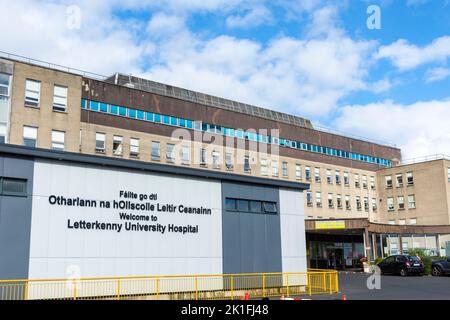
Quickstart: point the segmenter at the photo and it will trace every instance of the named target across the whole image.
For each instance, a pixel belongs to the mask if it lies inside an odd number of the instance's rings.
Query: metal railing
[[[326,270],[312,269],[307,272],[291,273],[262,273],[240,274],[204,275],[184,275],[162,276],[136,277],[88,278],[72,279],[4,280],[0,280],[0,300],[83,300],[87,299],[104,300],[223,300],[239,300],[248,295],[249,299],[283,296],[308,296],[320,294],[334,294],[339,292],[338,273],[333,270]]]
[[[418,157],[410,159],[402,160],[399,165],[407,165],[421,163],[430,161],[441,160],[450,160],[450,156],[449,156],[442,154],[436,154],[434,155],[427,155],[429,156]]]

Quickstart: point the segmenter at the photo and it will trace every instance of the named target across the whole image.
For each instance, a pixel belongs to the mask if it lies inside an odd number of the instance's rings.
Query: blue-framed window
[[[137,113],[137,119],[141,120],[145,120],[145,112],[140,110],[138,110]]]
[[[146,112],[146,120],[149,121],[153,122],[154,120],[154,114],[150,112]]]
[[[104,103],[100,103],[100,112],[102,112],[107,113],[108,111],[108,104]]]
[[[129,108],[128,111],[128,115],[130,118],[134,118],[135,120],[137,112],[135,109],[133,109]]]
[[[110,105],[110,113],[115,115],[119,115],[118,114],[119,107],[114,105]]]
[[[127,109],[124,107],[119,107],[119,115],[122,116],[126,116],[127,114]]]
[[[99,111],[99,103],[94,101],[91,101],[90,104],[90,110],[95,111]]]
[[[160,114],[156,114],[155,112],[154,117],[154,122],[159,123],[161,123],[161,116]]]
[[[87,100],[83,99],[81,101],[81,108],[83,109],[87,109]]]

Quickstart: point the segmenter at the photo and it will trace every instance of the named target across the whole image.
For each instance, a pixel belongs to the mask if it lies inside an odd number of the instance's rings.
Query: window
[[[406,220],[404,219],[400,219],[399,221],[399,225],[406,225]]]
[[[298,180],[302,179],[302,170],[301,165],[297,164],[296,163],[295,171],[296,179],[298,179]]]
[[[399,196],[397,197],[398,205],[398,209],[400,210],[404,210],[405,208],[404,198],[403,196]]]
[[[249,210],[249,201],[247,200],[237,200],[237,210],[243,212],[248,212]]]
[[[174,163],[175,161],[175,145],[173,144],[167,144],[166,147],[166,161],[170,163]]]
[[[283,177],[288,177],[288,164],[287,162],[283,162],[282,165],[282,171]]]
[[[200,151],[200,165],[203,166],[207,166],[207,150],[203,148],[201,148]]]
[[[377,203],[376,198],[372,198],[372,211],[375,212],[377,211]]]
[[[360,187],[360,179],[359,174],[355,174],[354,176],[355,180],[355,187],[358,188]]]
[[[332,184],[333,183],[332,174],[331,170],[326,170],[326,176],[327,182],[328,184]]]
[[[1,195],[10,196],[27,196],[27,192],[26,187],[27,181],[22,179],[8,178],[0,178],[0,193]]]
[[[412,225],[416,225],[417,223],[417,219],[416,218],[413,218],[409,219],[409,224]]]
[[[351,200],[349,195],[346,195],[345,198],[345,202],[346,210],[351,210]]]
[[[23,128],[23,145],[30,147],[36,147],[37,143],[37,130],[39,130],[35,127],[25,126]]]
[[[450,182],[450,166],[448,169],[447,175],[448,173],[448,182]]]
[[[0,96],[7,97],[9,97],[9,90],[10,76],[9,74],[1,73],[0,74]]]
[[[95,151],[100,153],[104,153],[105,151],[105,145],[106,135],[103,133],[96,133],[96,140]]]
[[[37,81],[27,79],[26,81],[25,88],[25,106],[38,107],[39,107],[40,99],[40,93],[41,83]]]
[[[311,191],[307,191],[306,195],[307,201],[307,205],[308,207],[312,207],[313,205],[312,193]]]
[[[370,184],[371,190],[375,190],[376,189],[375,182],[375,177],[371,176],[370,179]]]
[[[121,156],[123,153],[123,137],[121,136],[113,136],[113,155]]]
[[[414,181],[413,172],[409,172],[406,174],[407,178],[407,185],[410,186],[414,185]]]
[[[393,184],[392,186],[392,176],[385,176],[386,188],[392,188]]]
[[[333,195],[334,194],[330,193],[328,195],[328,207],[331,208],[329,209],[334,208],[334,204]]]
[[[348,172],[344,172],[344,184],[345,186],[349,186],[350,182],[349,181],[349,174]]]
[[[190,147],[185,145],[184,144],[181,148],[181,152],[180,153],[182,164],[189,164],[190,162]]]
[[[250,201],[250,212],[255,213],[261,213],[263,208],[262,207],[262,202],[260,201]]]
[[[356,199],[356,206],[358,211],[361,211],[362,209],[361,199],[360,196],[357,196]]]
[[[154,161],[159,161],[160,159],[160,142],[154,141],[152,141],[151,150],[151,159]]]
[[[59,86],[55,85],[54,88],[53,110],[54,111],[65,112],[67,109],[67,96],[68,88],[66,87]],[[105,111],[101,109],[101,111],[106,112],[107,112],[107,106]]]
[[[236,211],[237,209],[237,200],[235,199],[226,198],[225,201],[225,206],[227,211]]]
[[[57,150],[64,151],[65,147],[65,133],[66,132],[53,130],[52,133],[52,148],[53,150]]]
[[[278,176],[279,172],[278,162],[277,160],[273,160],[272,163],[272,176]]]
[[[387,198],[387,205],[388,211],[394,211],[395,207],[394,206],[394,198],[390,197],[392,198]]]
[[[401,174],[396,174],[396,186],[399,187],[403,187],[403,175]]]
[[[368,187],[367,177],[368,176],[364,175],[362,177],[362,185],[364,189],[367,189]]]
[[[311,179],[311,170],[309,166],[305,167],[305,179],[308,181],[312,180]]]
[[[342,197],[339,193],[337,196],[337,207],[338,209],[342,209],[343,205],[342,207]]]
[[[314,171],[315,177],[315,182],[321,182],[320,172],[320,168],[318,168],[316,167]]]
[[[341,184],[340,171],[335,171],[335,176],[336,184],[339,185]]]
[[[395,220],[389,220],[388,224],[391,225],[395,225]]]
[[[277,204],[274,202],[263,202],[263,206],[265,213],[274,214],[276,214],[278,210],[277,209]]]
[[[261,159],[261,165],[260,169],[261,171],[261,175],[266,176],[268,175],[268,163],[267,159]]]
[[[226,153],[225,160],[225,162],[227,170],[233,170],[234,166],[234,161],[233,154],[231,153]]]
[[[408,205],[409,209],[416,209],[416,206],[415,195],[409,195],[408,198]]]
[[[140,153],[140,140],[136,138],[130,138],[130,156],[133,157],[139,157]]]
[[[367,212],[369,212],[369,199],[368,197],[364,197],[364,210]]]
[[[318,207],[322,207],[321,194],[321,192],[316,192],[316,206]]]
[[[218,169],[220,169],[220,152],[213,150],[212,153],[212,162],[213,168]]]

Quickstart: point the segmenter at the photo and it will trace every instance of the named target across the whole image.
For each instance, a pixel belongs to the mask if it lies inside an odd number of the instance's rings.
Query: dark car
[[[432,275],[435,276],[440,276],[448,274],[450,274],[450,257],[449,257],[445,260],[433,260],[432,263]]]
[[[403,255],[395,255],[386,258],[378,264],[382,274],[398,274],[402,276],[406,276],[412,274],[423,275],[425,271],[423,262],[419,258],[415,256]]]

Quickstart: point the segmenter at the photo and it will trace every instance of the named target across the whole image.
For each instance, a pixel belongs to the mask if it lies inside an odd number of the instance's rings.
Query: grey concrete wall
[[[5,196],[0,196],[0,279],[24,279],[28,278],[29,257],[31,222],[33,175],[34,165],[33,160],[16,157],[6,157],[0,154],[0,177],[27,179],[27,197]]]
[[[282,272],[281,242],[280,219],[279,214],[275,215],[234,212],[226,211],[225,202],[225,198],[232,198],[265,201],[271,201],[279,203],[279,189],[275,187],[269,187],[223,182],[222,187],[223,214],[222,221],[223,253],[223,270],[224,274],[237,273]]]

